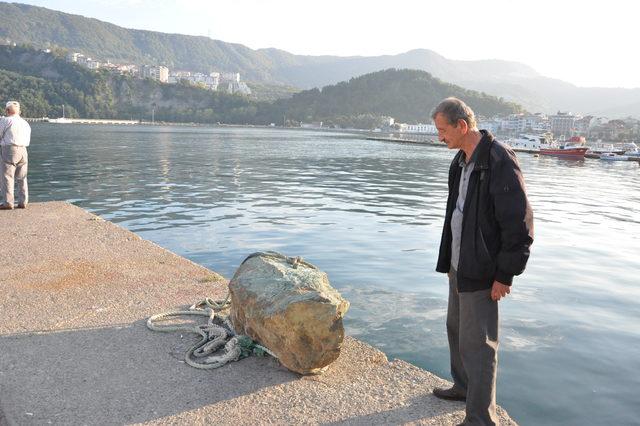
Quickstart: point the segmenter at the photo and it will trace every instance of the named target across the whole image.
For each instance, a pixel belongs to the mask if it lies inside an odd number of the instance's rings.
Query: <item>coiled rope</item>
[[[258,344],[247,335],[237,335],[228,317],[219,313],[230,306],[230,294],[223,300],[214,300],[207,298],[193,305],[187,310],[175,310],[151,316],[147,321],[147,326],[151,331],[170,332],[181,331],[199,334],[202,339],[185,352],[185,362],[192,367],[200,369],[212,369],[221,367],[229,363],[251,355],[264,356],[265,353],[277,358],[275,354],[264,346]],[[156,323],[179,316],[208,316],[207,324],[191,325],[160,325]],[[224,352],[220,354],[215,353],[224,345]]]
[[[189,349],[185,355],[185,362],[192,367],[200,369],[212,369],[222,367],[228,363],[251,355],[264,356],[265,353],[278,358],[274,353],[264,346],[260,345],[245,335],[237,335],[227,314],[222,316],[221,312],[231,306],[229,293],[224,300],[214,300],[207,298],[193,305],[187,310],[176,310],[151,316],[147,321],[147,326],[151,331],[170,332],[181,331],[195,333],[201,335],[201,340]],[[253,257],[261,257],[284,261],[296,270],[299,265],[303,265],[309,268],[317,269],[317,267],[305,261],[300,257],[289,257],[273,251],[255,252],[245,258],[241,265]],[[179,316],[205,316],[209,318],[206,324],[194,325],[159,325],[155,323]],[[215,353],[224,345],[224,352],[220,354]]]

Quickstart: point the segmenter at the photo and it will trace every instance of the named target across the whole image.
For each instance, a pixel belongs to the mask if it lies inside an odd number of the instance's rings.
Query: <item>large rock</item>
[[[310,264],[295,258],[289,258],[274,252],[252,254],[240,266],[229,284],[232,305],[230,315],[235,331],[239,334],[245,334],[266,347],[277,355],[281,363],[289,369],[302,374],[313,374],[320,373],[339,356],[344,336],[343,317],[350,305],[330,284],[326,274]]]

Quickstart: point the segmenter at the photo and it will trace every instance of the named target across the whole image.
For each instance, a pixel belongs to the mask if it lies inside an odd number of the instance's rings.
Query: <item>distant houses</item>
[[[189,71],[171,71],[168,67],[161,65],[154,65],[116,64],[109,62],[101,62],[78,52],[69,52],[66,56],[66,60],[77,64],[92,70],[105,69],[111,72],[134,76],[140,78],[146,78],[158,81],[162,83],[171,84],[182,82],[214,91],[223,91],[230,94],[238,93],[244,95],[250,95],[252,92],[246,83],[241,81],[240,73],[230,72],[222,72],[214,71],[207,74]]]

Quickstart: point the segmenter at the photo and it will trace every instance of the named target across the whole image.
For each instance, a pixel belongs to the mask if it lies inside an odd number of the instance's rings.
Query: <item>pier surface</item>
[[[448,382],[399,359],[389,362],[381,351],[347,336],[340,358],[322,375],[305,377],[289,372],[274,359],[251,357],[215,370],[197,370],[181,361],[185,350],[198,338],[193,335],[149,332],[144,323],[150,315],[193,304],[205,297],[220,298],[226,295],[226,280],[213,272],[72,205],[60,202],[30,204],[27,210],[0,211],[0,227],[3,237],[0,267],[0,425],[61,424],[262,424],[269,423],[420,424],[451,425],[463,422],[464,404],[437,400],[430,391]],[[515,424],[501,408],[501,425]]]

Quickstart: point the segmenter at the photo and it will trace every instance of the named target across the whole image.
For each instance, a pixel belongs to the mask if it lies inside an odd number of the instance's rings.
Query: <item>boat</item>
[[[62,107],[62,117],[53,119],[50,119],[46,120],[50,123],[59,124],[69,124],[73,122],[71,119],[65,117],[64,106],[63,104]]]
[[[540,149],[540,154],[570,158],[584,158],[586,151],[587,153],[588,148],[584,146],[580,143],[572,142],[568,142],[561,143],[552,143],[549,147],[545,147]]]
[[[610,152],[606,153],[602,153],[599,158],[600,160],[611,161],[626,161],[630,158],[629,157],[625,155],[621,155],[616,153]]]
[[[627,156],[633,159],[640,159],[640,150],[636,144],[632,142],[624,145],[625,151],[623,155]]]
[[[50,123],[59,124],[68,124],[73,122],[71,119],[63,117],[59,117],[61,118],[52,119],[48,119],[49,124]]]
[[[610,153],[623,154],[625,150],[620,150],[615,148],[613,144],[607,143],[598,142],[588,147],[589,148],[588,152],[589,154],[600,155],[604,153]]]
[[[539,152],[542,147],[548,147],[551,143],[550,138],[546,135],[539,135],[523,134],[515,138],[506,139],[505,143],[511,147],[515,151],[528,152],[535,153]]]

